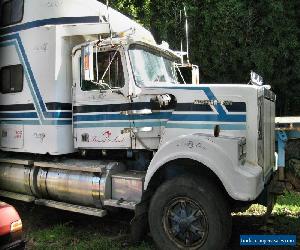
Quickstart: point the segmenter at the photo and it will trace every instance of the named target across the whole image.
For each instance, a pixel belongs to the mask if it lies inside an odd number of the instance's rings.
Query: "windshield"
[[[163,55],[161,52],[149,49],[149,48],[139,45],[132,45],[129,50],[129,53],[132,66],[133,72],[137,85],[151,84],[168,83],[174,83],[174,84],[178,82],[175,68],[175,64],[171,57],[167,57],[167,55]]]

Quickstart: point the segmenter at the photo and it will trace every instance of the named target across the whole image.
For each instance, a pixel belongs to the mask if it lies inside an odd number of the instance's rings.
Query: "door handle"
[[[150,109],[142,109],[140,110],[131,110],[121,111],[120,114],[125,115],[142,115],[151,114],[154,112]]]
[[[125,129],[121,130],[121,134],[129,133],[131,132],[135,133],[144,132],[151,132],[153,131],[153,127],[135,127],[131,128],[123,128]]]

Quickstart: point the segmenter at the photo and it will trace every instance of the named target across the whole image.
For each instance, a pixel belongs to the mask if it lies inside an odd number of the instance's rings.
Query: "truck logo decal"
[[[210,105],[212,105],[216,106],[217,104],[226,105],[232,105],[232,101],[223,100],[219,100],[216,99],[212,100],[194,100],[194,104]]]
[[[112,132],[108,130],[109,131],[105,131],[103,134],[104,136],[108,138],[109,137],[112,135]]]
[[[91,143],[121,143],[125,141],[125,137],[121,134],[122,135],[112,136],[112,132],[108,130],[107,130],[104,132],[99,136],[93,136],[92,139]]]

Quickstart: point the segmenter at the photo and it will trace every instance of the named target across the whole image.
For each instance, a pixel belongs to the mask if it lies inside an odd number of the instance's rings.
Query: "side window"
[[[0,0],[0,7],[1,15],[0,26],[6,26],[14,24],[21,22],[23,18],[24,6],[24,0]]]
[[[116,51],[107,51],[105,52],[98,52],[98,54],[94,53],[94,62],[96,62],[97,58],[98,68],[98,81],[107,84],[112,89],[116,89],[124,87],[125,82],[120,52]],[[103,89],[102,87],[90,81],[82,81],[81,88],[83,91],[87,91]],[[94,63],[94,74],[95,78],[95,82],[97,82],[97,68],[96,63]]]
[[[23,67],[20,63],[19,65],[14,65],[8,66],[1,68],[0,73],[0,91],[2,94],[13,93],[22,92],[23,88],[23,80],[24,76]]]

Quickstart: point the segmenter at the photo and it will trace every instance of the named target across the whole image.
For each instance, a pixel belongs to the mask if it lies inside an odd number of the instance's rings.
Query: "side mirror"
[[[82,76],[82,80],[90,81],[94,81],[94,69],[93,64],[94,66],[93,53],[93,44],[89,44],[85,46],[82,46],[81,51],[81,64]]]
[[[192,83],[195,84],[199,84],[199,80],[200,76],[199,71],[199,67],[196,65],[192,65]]]

